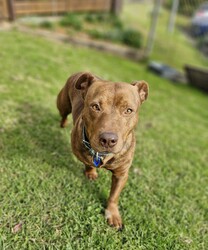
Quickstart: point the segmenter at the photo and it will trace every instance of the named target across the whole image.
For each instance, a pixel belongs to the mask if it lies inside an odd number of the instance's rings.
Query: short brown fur
[[[134,130],[138,121],[138,110],[141,104],[147,99],[148,93],[148,84],[144,81],[136,81],[131,84],[120,82],[115,82],[105,81],[87,72],[81,72],[73,75],[69,78],[57,97],[57,106],[62,117],[60,126],[65,128],[68,114],[72,113],[74,127],[71,134],[71,140],[72,150],[76,157],[85,164],[85,176],[91,180],[95,180],[98,176],[96,168],[93,166],[92,157],[82,142],[82,135],[83,127],[85,127],[86,133],[90,143],[93,149],[98,152],[110,152],[104,159],[102,163],[99,167],[105,168],[112,172],[112,182],[110,194],[106,210],[106,216],[108,223],[118,229],[122,229],[122,220],[118,208],[118,202],[119,196],[128,178],[128,172],[132,162],[135,148],[135,137]]]

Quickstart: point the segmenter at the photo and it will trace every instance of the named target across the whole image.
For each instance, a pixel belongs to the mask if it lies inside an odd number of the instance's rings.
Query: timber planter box
[[[189,83],[194,86],[208,92],[208,69],[204,69],[195,67],[194,66],[186,65],[185,68],[186,75]]]

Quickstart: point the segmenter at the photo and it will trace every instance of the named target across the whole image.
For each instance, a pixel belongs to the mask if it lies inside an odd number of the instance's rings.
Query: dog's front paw
[[[90,180],[96,180],[98,176],[97,172],[95,168],[87,167],[86,166],[85,172],[85,176]]]
[[[105,218],[106,218],[109,225],[115,227],[116,229],[121,230],[123,229],[123,226],[121,217],[117,208],[107,208],[105,211]]]

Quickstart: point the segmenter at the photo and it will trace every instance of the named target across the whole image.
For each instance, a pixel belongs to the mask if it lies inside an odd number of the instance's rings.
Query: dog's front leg
[[[98,175],[96,169],[94,167],[88,166],[86,164],[85,169],[85,175],[89,180],[93,180],[97,179]]]
[[[122,229],[122,220],[119,212],[118,205],[119,196],[127,181],[128,177],[128,170],[126,173],[122,173],[122,174],[117,171],[118,172],[113,172],[112,178],[112,182],[110,194],[108,201],[107,209],[105,211],[105,215],[109,225],[116,227],[118,229]]]

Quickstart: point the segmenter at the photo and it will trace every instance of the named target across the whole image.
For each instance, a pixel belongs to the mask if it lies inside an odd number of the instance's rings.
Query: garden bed
[[[142,36],[140,32],[130,27],[125,27],[125,26],[119,17],[109,14],[92,14],[94,13],[86,14],[78,14],[70,13],[60,17],[53,17],[55,18],[47,17],[24,18],[19,21],[34,28],[40,28],[50,30],[56,32],[67,34],[71,37],[79,35],[83,35],[89,39],[108,41],[112,43],[123,45],[138,49],[141,48],[142,42]]]
[[[186,73],[189,83],[193,86],[201,89],[205,91],[208,91],[208,70],[206,69],[199,68],[194,66],[186,65],[185,68]]]

